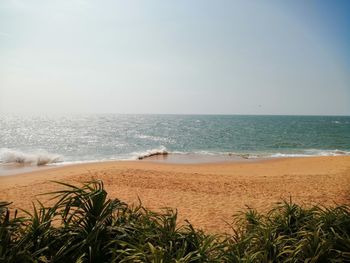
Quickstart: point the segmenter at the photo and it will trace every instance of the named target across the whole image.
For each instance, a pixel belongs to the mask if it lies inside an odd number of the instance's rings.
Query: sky
[[[2,0],[0,4],[0,113],[36,113],[40,114],[61,113],[150,113],[173,114],[247,114],[310,115],[350,115],[350,0],[294,0],[208,1],[204,0],[146,1],[38,0]]]

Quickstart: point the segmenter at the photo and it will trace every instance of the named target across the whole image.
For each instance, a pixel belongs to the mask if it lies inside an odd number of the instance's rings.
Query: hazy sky
[[[248,114],[335,114],[350,115],[350,1],[342,0],[258,1],[205,1],[201,0],[165,1],[116,1],[62,0],[55,1],[37,0],[1,0],[0,5],[0,113],[149,113]]]

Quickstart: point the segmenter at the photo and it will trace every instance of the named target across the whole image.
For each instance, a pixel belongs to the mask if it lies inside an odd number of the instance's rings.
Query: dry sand
[[[138,196],[146,207],[156,210],[163,207],[178,208],[180,224],[186,218],[197,227],[210,232],[220,233],[230,230],[225,222],[231,222],[233,214],[243,210],[248,206],[263,211],[269,208],[283,199],[291,198],[295,202],[307,205],[318,203],[323,205],[342,204],[350,204],[350,156],[333,157],[291,158],[269,160],[253,162],[231,162],[204,164],[171,164],[167,163],[138,161],[132,162],[108,162],[67,166],[17,175],[0,177],[0,200],[13,201],[12,207],[30,209],[32,201],[36,199],[45,200],[46,196],[35,196],[41,193],[56,190],[62,187],[48,181],[57,180],[70,183],[77,183],[94,179],[102,179],[109,194],[110,198],[118,198],[128,203],[138,203]]]

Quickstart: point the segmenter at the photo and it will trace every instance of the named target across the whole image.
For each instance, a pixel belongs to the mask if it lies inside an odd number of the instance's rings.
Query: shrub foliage
[[[157,213],[148,210],[141,205],[131,206],[117,199],[109,199],[101,181],[91,181],[80,187],[62,183],[64,190],[52,193],[55,204],[48,207],[38,201],[33,207],[32,212],[24,211],[27,216],[18,216],[16,211],[11,215],[8,202],[0,202],[0,262],[141,262],[172,262],[176,263],[195,262],[350,262],[350,206],[340,206],[329,208],[317,206],[310,208],[304,208],[291,202],[283,202],[266,214],[260,214],[253,210],[249,210],[234,217],[232,234],[222,235],[210,235],[193,227],[189,222],[179,227],[177,223],[177,212],[170,209]]]

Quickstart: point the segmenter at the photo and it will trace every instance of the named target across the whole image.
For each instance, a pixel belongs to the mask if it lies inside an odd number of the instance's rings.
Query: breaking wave
[[[216,157],[214,156],[231,157],[237,157],[241,159],[248,159],[271,158],[276,158],[305,157],[328,156],[341,156],[350,155],[350,151],[336,150],[323,150],[309,149],[301,151],[289,152],[276,152],[272,153],[264,152],[256,152],[252,153],[242,152],[230,152],[208,151],[196,151],[192,152],[174,151],[170,152],[162,145],[160,148],[148,150],[144,152],[133,153],[133,159],[141,160],[149,157],[161,155],[167,155],[171,154],[180,155],[190,155],[194,154],[195,155],[209,156]]]
[[[163,146],[159,147],[161,148],[148,150],[147,151],[140,153],[136,153],[136,158],[139,160],[141,160],[149,157],[163,155],[168,155],[169,153],[165,147]]]
[[[227,158],[249,159],[272,158],[309,157],[318,156],[350,156],[350,151],[346,150],[328,150],[310,149],[290,151],[272,152],[231,152],[209,151],[201,150],[203,151],[168,151],[164,145],[159,147],[141,152],[135,152],[128,154],[114,156],[113,158],[87,158],[85,157],[80,160],[66,160],[63,162],[61,155],[49,153],[45,151],[26,152],[5,148],[0,148],[0,163],[14,163],[40,166],[50,164],[58,164],[63,165],[79,163],[98,162],[116,160],[122,161],[131,160],[142,160],[150,157],[157,156],[178,155],[188,156],[192,157],[197,155],[197,158],[208,156],[215,158],[223,157],[226,160],[232,160]]]
[[[60,155],[54,154],[49,153],[45,151],[39,151],[32,153],[25,153],[21,151],[8,149],[7,148],[3,148],[1,149],[0,150],[0,162],[5,163],[13,163],[26,164],[35,165],[39,166],[48,164],[60,162],[62,157]]]
[[[299,153],[275,153],[268,156],[274,158],[289,157],[305,157],[324,156],[337,156],[350,155],[350,151],[336,150],[321,150],[312,149],[308,150],[304,150],[303,152]]]

